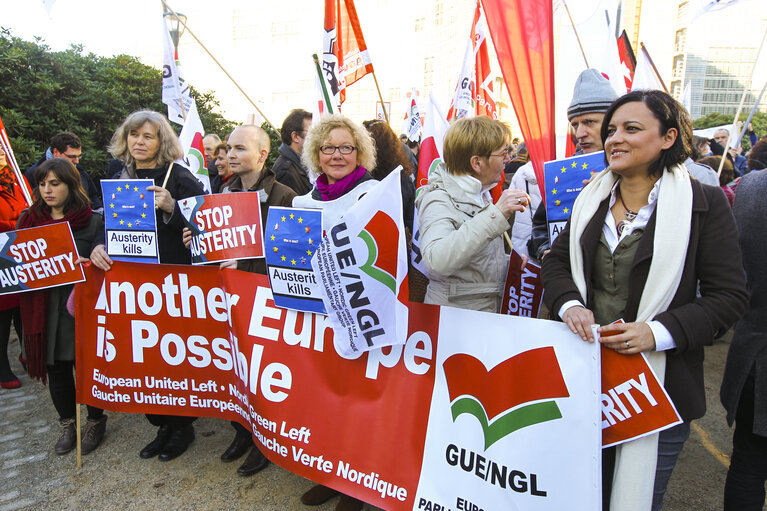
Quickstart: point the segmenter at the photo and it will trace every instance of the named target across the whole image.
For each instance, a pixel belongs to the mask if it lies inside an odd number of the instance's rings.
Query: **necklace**
[[[626,219],[630,222],[634,220],[638,214],[638,212],[631,211],[626,205],[624,201],[620,192],[620,189],[618,189],[618,196],[622,206],[623,207],[625,211],[625,215]]]
[[[618,188],[618,197],[625,212],[624,212],[626,219],[619,222],[616,228],[617,230],[618,236],[621,236],[624,229],[633,222],[633,220],[637,217],[638,213],[630,210],[626,205],[624,201],[620,192],[620,188]]]

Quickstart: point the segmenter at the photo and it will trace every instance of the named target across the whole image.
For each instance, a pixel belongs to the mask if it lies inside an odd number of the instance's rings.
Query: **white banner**
[[[513,510],[599,510],[601,505],[600,361],[598,344],[582,342],[560,323],[441,307],[438,341],[435,360],[436,372],[422,466],[414,509]]]

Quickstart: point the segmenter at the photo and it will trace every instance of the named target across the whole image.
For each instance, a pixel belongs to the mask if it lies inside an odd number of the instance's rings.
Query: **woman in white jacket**
[[[530,197],[522,190],[510,189],[503,192],[496,204],[492,203],[489,192],[504,176],[504,166],[509,157],[510,132],[505,124],[485,116],[457,120],[447,131],[444,142],[444,162],[430,174],[428,185],[420,192],[417,201],[421,251],[430,279],[425,299],[427,303],[498,313],[508,262],[504,247],[503,235],[510,227],[510,216],[518,211],[525,211]]]

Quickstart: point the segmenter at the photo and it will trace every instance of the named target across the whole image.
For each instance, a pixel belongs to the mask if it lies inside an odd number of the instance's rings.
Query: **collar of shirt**
[[[603,232],[611,252],[615,251],[621,241],[636,230],[645,228],[655,208],[662,177],[655,183],[648,196],[648,204],[643,207],[639,210],[635,219],[625,226],[620,236],[618,234],[615,220],[611,212],[611,209],[618,199],[616,194],[618,185],[620,180],[616,182],[611,191],[610,202],[603,226]]]

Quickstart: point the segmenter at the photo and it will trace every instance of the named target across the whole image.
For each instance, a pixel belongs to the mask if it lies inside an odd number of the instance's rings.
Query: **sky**
[[[142,37],[142,28],[151,25],[150,34],[155,35],[158,16],[162,11],[160,0],[133,0],[129,1],[107,0],[54,0],[49,17],[42,0],[0,0],[0,26],[9,29],[13,35],[30,41],[36,36],[42,37],[53,50],[64,50],[74,43],[83,45],[86,51],[105,56],[124,53],[136,55],[141,49],[156,46],[156,37]]]

